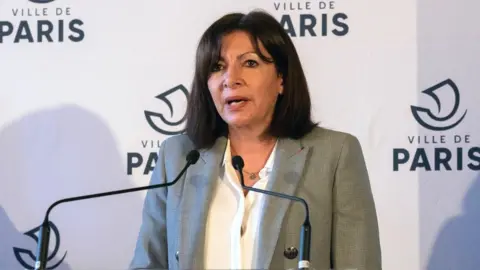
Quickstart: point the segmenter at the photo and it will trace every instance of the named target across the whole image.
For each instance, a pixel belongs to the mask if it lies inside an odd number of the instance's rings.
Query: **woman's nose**
[[[242,80],[241,79],[241,71],[236,67],[229,67],[224,74],[224,79],[223,84],[224,88],[233,88],[239,85],[241,85]]]

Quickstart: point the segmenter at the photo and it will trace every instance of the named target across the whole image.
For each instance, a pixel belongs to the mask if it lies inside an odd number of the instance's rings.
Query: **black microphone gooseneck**
[[[309,219],[309,208],[307,202],[302,198],[298,197],[270,191],[251,187],[245,185],[244,180],[243,172],[244,162],[241,156],[233,156],[232,161],[233,167],[239,172],[241,185],[244,189],[269,195],[287,199],[300,202],[304,205],[305,211],[305,218],[300,235],[300,249],[299,256],[298,269],[303,270],[309,269],[310,265],[310,257],[311,235],[311,227]]]
[[[46,265],[47,261],[50,232],[49,219],[48,217],[50,212],[56,205],[67,202],[82,200],[126,193],[149,189],[159,188],[163,187],[167,187],[175,184],[181,177],[185,173],[189,166],[194,164],[198,161],[199,157],[199,153],[197,150],[193,150],[188,153],[186,158],[187,162],[182,170],[179,174],[173,181],[165,183],[146,186],[127,189],[112,191],[68,198],[62,199],[55,202],[49,207],[47,211],[43,222],[40,229],[38,239],[37,254],[35,266],[34,270],[47,270]]]

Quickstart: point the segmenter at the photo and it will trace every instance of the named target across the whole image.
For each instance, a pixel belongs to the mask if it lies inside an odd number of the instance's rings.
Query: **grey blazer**
[[[316,128],[300,140],[282,139],[278,142],[272,175],[267,185],[267,189],[292,195],[303,197],[310,206],[310,220],[312,228],[311,257],[311,266],[317,270],[335,269],[340,270],[381,270],[381,253],[376,211],[361,147],[357,138],[349,134],[322,128]],[[155,189],[148,191],[145,199],[142,224],[131,264],[129,269],[203,269],[203,250],[206,215],[222,162],[227,140],[221,136],[212,148],[200,150],[200,158],[175,185],[167,189]],[[297,269],[298,257],[294,259],[287,259],[283,252],[289,248],[299,248],[300,231],[304,218],[304,210],[301,204],[284,199],[269,196],[263,210],[258,241],[259,248],[255,252],[254,269]],[[158,161],[151,178],[151,184],[155,184],[172,181],[185,165],[186,154],[195,147],[186,135],[177,135],[164,140],[160,148]]]

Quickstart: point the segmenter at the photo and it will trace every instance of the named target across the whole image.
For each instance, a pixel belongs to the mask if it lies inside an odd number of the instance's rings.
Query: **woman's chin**
[[[247,118],[239,117],[232,117],[226,121],[229,127],[236,128],[248,127],[251,123],[251,119]]]

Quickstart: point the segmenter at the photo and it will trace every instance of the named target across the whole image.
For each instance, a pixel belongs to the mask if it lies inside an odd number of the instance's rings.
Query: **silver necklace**
[[[243,171],[248,174],[250,179],[252,180],[256,179],[257,176],[256,173],[252,173],[244,170]]]

